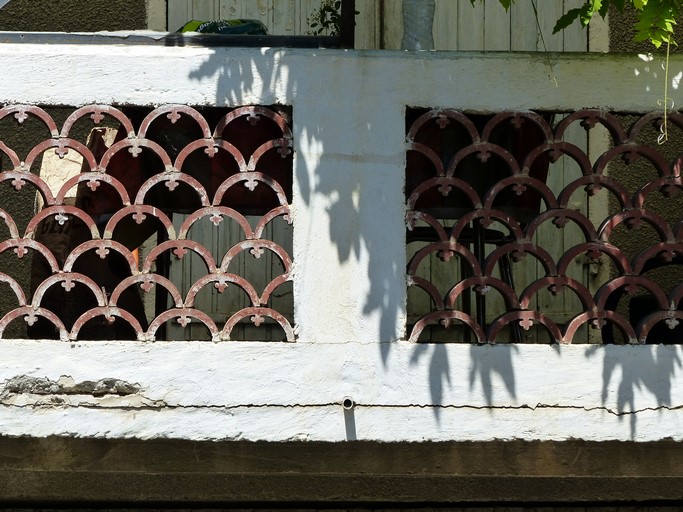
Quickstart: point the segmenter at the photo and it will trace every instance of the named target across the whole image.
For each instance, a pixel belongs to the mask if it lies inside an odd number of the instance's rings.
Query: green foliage
[[[306,19],[310,29],[308,32],[309,35],[325,35],[338,36],[340,31],[341,13],[341,0],[323,0],[319,9],[314,10],[312,14]]]
[[[554,33],[565,29],[577,20],[585,27],[590,23],[596,13],[605,18],[610,6],[614,6],[617,10],[622,11],[628,6],[635,8],[637,19],[635,41],[648,41],[658,48],[663,44],[676,44],[673,38],[675,21],[683,11],[683,0],[586,0],[583,6],[579,8],[571,9],[558,19],[554,28]],[[513,0],[498,0],[507,10]],[[470,0],[473,5],[478,0]]]
[[[339,36],[341,23],[341,0],[322,0],[320,9],[315,9],[307,19],[309,30],[306,32],[310,35],[322,35]],[[353,12],[357,15],[361,13],[358,11]],[[509,0],[500,0],[505,1],[509,2]]]
[[[584,28],[590,23],[596,13],[604,18],[611,6],[622,12],[629,5],[635,9],[637,17],[635,41],[648,41],[658,48],[664,43],[675,44],[673,37],[677,17],[683,13],[683,0],[586,0],[582,7],[569,10],[556,21],[553,33],[559,32],[578,20]],[[339,35],[341,16],[341,0],[322,0],[320,8],[313,11],[307,20],[310,29],[308,33],[312,35],[328,34],[335,36]],[[500,4],[507,10],[515,0],[499,0]],[[469,0],[473,6],[476,2],[484,0]]]

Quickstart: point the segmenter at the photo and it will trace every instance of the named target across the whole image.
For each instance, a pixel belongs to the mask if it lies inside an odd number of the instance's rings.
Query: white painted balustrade
[[[593,107],[616,112],[648,112],[656,108],[663,89],[661,62],[620,55],[490,54],[180,47],[114,44],[94,45],[0,44],[0,67],[7,75],[0,85],[0,104],[69,105],[107,104],[149,106],[176,104],[199,106],[284,105],[291,108],[294,157],[292,205],[293,235],[292,247],[295,343],[232,341],[76,341],[3,339],[0,343],[0,435],[46,436],[339,441],[354,439],[389,441],[525,439],[650,440],[683,438],[683,350],[680,345],[518,344],[409,343],[406,339],[407,312],[404,185],[407,107],[446,107],[484,113],[528,109],[567,112]],[[669,77],[681,76],[683,57],[671,59]],[[346,396],[356,404],[348,410],[341,405]]]

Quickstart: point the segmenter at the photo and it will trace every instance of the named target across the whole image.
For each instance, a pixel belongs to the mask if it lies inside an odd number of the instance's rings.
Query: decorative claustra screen
[[[13,105],[0,109],[0,291],[0,332],[4,337],[25,335],[33,338],[88,339],[125,339],[294,340],[291,283],[291,199],[293,148],[288,107],[193,108],[180,105],[163,106],[156,109],[94,105],[69,110]]]
[[[637,117],[590,110],[567,113],[503,112],[493,115],[468,114],[457,110],[409,108],[407,114],[406,218],[409,334],[411,341],[668,343],[683,342],[681,301],[683,294],[683,224],[681,128],[683,117],[679,112],[668,115],[669,143],[657,145],[663,130],[662,112]]]

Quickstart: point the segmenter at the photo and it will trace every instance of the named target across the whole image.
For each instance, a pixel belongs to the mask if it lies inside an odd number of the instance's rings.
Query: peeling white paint
[[[48,341],[6,341],[0,347],[0,424],[5,435],[75,435],[105,437],[167,437],[197,439],[241,439],[279,441],[298,439],[337,441],[347,439],[347,421],[353,420],[357,439],[388,441],[525,439],[556,440],[575,438],[591,440],[614,439],[644,441],[668,438],[683,440],[683,347],[645,346],[570,346],[520,345],[472,346],[457,344],[434,346],[398,342],[381,345],[370,343],[316,343],[300,344],[179,342],[175,343],[85,342],[72,345]],[[74,382],[92,381],[106,374],[139,387],[139,392],[127,396],[41,395],[13,395],[2,392],[8,381],[19,374],[56,380],[65,375]],[[346,396],[354,400],[356,408],[345,412],[341,403]]]

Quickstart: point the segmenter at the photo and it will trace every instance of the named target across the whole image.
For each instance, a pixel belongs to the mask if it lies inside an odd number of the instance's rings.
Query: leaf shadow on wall
[[[637,408],[638,394],[649,393],[655,398],[658,407],[663,408],[672,406],[672,380],[678,368],[683,368],[683,364],[679,352],[682,347],[661,345],[629,347],[634,351],[630,354],[625,354],[625,346],[611,345],[591,347],[586,353],[587,358],[597,357],[601,352],[603,356],[603,383],[601,395],[602,405],[611,410],[610,404],[616,402],[616,412],[620,422],[629,417],[631,438],[635,440],[637,433],[637,414],[646,410]],[[610,384],[613,379],[621,379],[616,391],[616,397],[610,395]]]

